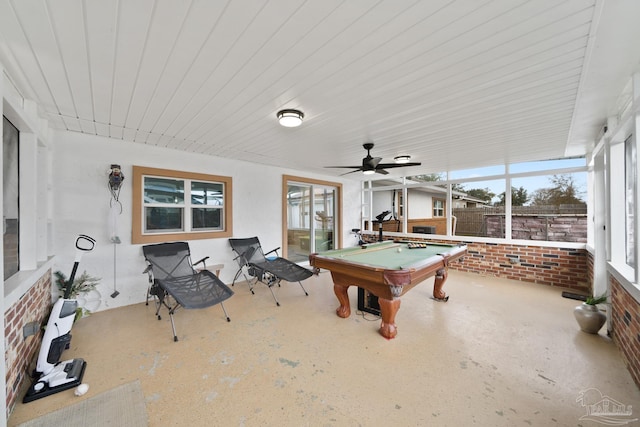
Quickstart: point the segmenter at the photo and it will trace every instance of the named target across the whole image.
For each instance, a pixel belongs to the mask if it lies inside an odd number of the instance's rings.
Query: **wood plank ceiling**
[[[410,173],[424,173],[587,154],[593,141],[618,94],[638,65],[638,49],[631,44],[638,39],[639,1],[602,2],[598,0],[461,0],[321,0],[183,1],[157,0],[0,0],[0,60],[12,82],[25,97],[36,101],[52,127],[150,145],[338,176],[345,170],[323,168],[335,164],[359,164],[365,153],[362,142],[375,142],[374,155],[389,161],[398,154],[409,154],[423,165]],[[276,123],[276,112],[286,107],[303,110],[305,121],[299,128],[283,128]]]

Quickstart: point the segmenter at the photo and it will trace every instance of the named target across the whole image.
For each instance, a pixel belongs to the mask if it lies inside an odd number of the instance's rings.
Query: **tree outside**
[[[519,188],[511,187],[511,200],[512,206],[525,206],[530,198],[527,191],[524,187],[520,186]],[[505,191],[499,195],[499,201],[494,206],[504,206],[506,202],[505,201]]]
[[[550,179],[552,186],[548,188],[537,189],[533,194],[531,200],[531,205],[551,205],[556,206],[560,205],[585,204],[581,197],[581,193],[576,186],[573,176],[569,174],[563,174],[559,175],[553,175]]]

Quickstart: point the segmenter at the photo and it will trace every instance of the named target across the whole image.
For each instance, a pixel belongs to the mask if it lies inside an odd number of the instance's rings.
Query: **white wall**
[[[287,174],[343,183],[343,242],[346,247],[357,243],[348,232],[360,225],[360,185],[357,181],[345,180],[319,175],[311,175],[298,171],[259,165],[209,156],[192,154],[125,141],[69,132],[58,132],[54,134],[52,184],[54,197],[53,216],[55,264],[54,269],[69,275],[74,262],[75,250],[74,243],[78,234],[86,234],[96,239],[96,249],[83,255],[78,272],[86,270],[89,274],[103,278],[98,288],[102,296],[102,303],[98,311],[144,301],[147,286],[146,275],[142,274],[145,264],[140,245],[131,245],[131,188],[132,166],[136,165],[220,175],[233,177],[233,237],[249,237],[257,235],[266,250],[282,246],[282,216],[281,209],[282,175]],[[121,165],[125,178],[120,194],[123,210],[118,219],[118,234],[122,243],[115,246],[116,286],[120,294],[115,298],[110,297],[114,287],[114,245],[110,241],[109,210],[110,194],[107,188],[108,169],[111,163]],[[228,241],[224,238],[189,241],[194,261],[208,255],[212,263],[225,263],[220,278],[227,283],[231,282],[237,269]]]
[[[373,192],[372,205],[372,217],[375,221],[375,217],[385,211],[389,211],[393,212],[393,191],[389,190],[382,191],[377,191]],[[397,205],[396,208],[397,211]]]
[[[408,218],[431,218],[433,213],[432,206],[432,195],[423,191],[413,190],[409,189],[408,194]],[[393,190],[384,190],[373,192],[372,208],[373,219],[377,215],[387,210],[391,211],[394,209],[392,200],[393,200]],[[395,206],[396,214],[398,214],[398,206]],[[400,188],[398,192],[402,191]]]
[[[413,190],[409,189],[408,194],[408,218],[411,219],[431,218],[433,213],[432,204],[432,196],[429,194],[422,191]]]

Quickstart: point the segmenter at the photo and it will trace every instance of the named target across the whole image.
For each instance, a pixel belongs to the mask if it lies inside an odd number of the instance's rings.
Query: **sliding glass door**
[[[308,260],[309,254],[333,249],[338,247],[337,240],[338,234],[337,229],[339,210],[339,187],[325,184],[327,183],[302,182],[289,179],[286,183],[286,206],[285,210],[286,226],[287,258],[294,262],[303,262]]]
[[[287,191],[287,241],[288,245],[287,258],[294,262],[299,262],[304,260],[305,253],[308,256],[311,252],[310,248],[311,242],[310,238],[312,229],[309,213],[311,209],[311,186],[302,184],[289,184]]]

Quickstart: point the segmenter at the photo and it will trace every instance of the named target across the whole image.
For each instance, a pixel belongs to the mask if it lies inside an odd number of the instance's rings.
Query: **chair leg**
[[[272,286],[268,286],[269,290],[270,290],[275,301],[277,306],[280,306],[280,304],[274,292],[273,291]]]
[[[169,311],[172,328],[174,338],[174,342],[177,342],[178,340],[175,327],[174,318],[173,313],[174,315],[174,309],[170,309],[170,311]]]
[[[234,286],[235,282],[241,274],[242,274],[249,287],[250,292],[255,295],[253,288],[257,282],[257,279],[256,281],[252,283],[252,281],[247,275],[244,270],[245,268],[246,267],[242,267],[237,271],[232,283],[232,286]]]
[[[308,292],[306,290],[302,284],[300,280],[298,283],[299,283],[303,290],[306,296],[309,296]]]
[[[161,320],[161,316],[159,313],[160,309],[163,304],[163,302],[159,300],[159,298],[158,297],[154,297],[154,299],[156,306],[156,312],[155,314],[158,320]]]
[[[252,281],[251,279],[247,278],[247,283],[249,287],[250,292],[255,295],[254,289],[255,285],[258,281],[257,279]],[[246,276],[245,277],[246,279]]]
[[[150,283],[147,289],[145,303],[145,305],[149,305],[148,301],[151,296],[153,296],[155,300],[155,294],[152,293],[154,288],[152,283]]]
[[[222,302],[220,304],[225,315],[228,322],[230,322],[230,317],[229,317],[225,308]]]
[[[235,281],[236,281],[242,272],[243,275],[242,266],[236,273],[232,282],[232,285],[230,286],[234,286],[235,285]]]

